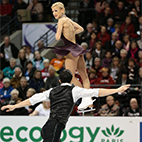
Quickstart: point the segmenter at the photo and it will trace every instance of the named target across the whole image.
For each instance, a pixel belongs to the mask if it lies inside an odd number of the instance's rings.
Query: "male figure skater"
[[[1,108],[2,110],[7,109],[6,112],[12,111],[17,108],[33,105],[39,102],[48,100],[49,99],[50,99],[51,107],[51,111],[49,120],[46,123],[43,127],[41,131],[41,135],[43,139],[43,142],[56,142],[60,141],[60,136],[63,129],[64,129],[69,117],[71,113],[75,103],[79,98],[86,97],[101,97],[105,96],[119,92],[123,92],[127,89],[128,89],[130,85],[128,85],[122,86],[116,89],[87,89],[76,86],[71,85],[70,83],[72,79],[72,74],[69,70],[65,69],[65,70],[61,72],[59,76],[60,78],[61,85],[54,88],[52,88],[42,93],[38,93],[33,96],[30,98],[18,104],[14,105],[10,105],[4,106]]]

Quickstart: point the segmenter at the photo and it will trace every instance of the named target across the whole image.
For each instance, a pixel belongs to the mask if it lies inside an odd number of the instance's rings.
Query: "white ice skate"
[[[86,108],[91,106],[92,104],[93,106],[93,102],[97,99],[92,100],[91,97],[84,97],[86,98],[82,98],[82,102],[81,103],[78,107],[79,111],[78,109],[78,113],[83,113],[84,114],[86,112],[94,111],[95,110],[92,106],[89,110],[85,110]]]

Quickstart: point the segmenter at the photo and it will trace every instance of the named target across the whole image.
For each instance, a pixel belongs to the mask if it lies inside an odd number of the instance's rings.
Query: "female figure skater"
[[[55,18],[58,19],[58,23],[57,30],[55,38],[58,40],[61,38],[64,43],[64,46],[54,47],[46,47],[49,48],[54,49],[54,53],[64,56],[66,56],[65,64],[65,68],[70,70],[72,72],[73,76],[72,83],[76,86],[82,87],[81,83],[75,78],[75,72],[77,69],[83,81],[83,87],[88,89],[90,88],[90,84],[86,70],[86,67],[83,55],[84,53],[88,52],[87,49],[85,49],[76,43],[75,39],[75,35],[85,30],[81,27],[81,26],[74,22],[65,15],[65,10],[64,6],[61,2],[57,2],[52,5],[52,11]],[[93,100],[90,99],[92,98],[84,98],[86,99],[82,99],[82,103],[78,106],[79,109],[83,109],[93,104]]]

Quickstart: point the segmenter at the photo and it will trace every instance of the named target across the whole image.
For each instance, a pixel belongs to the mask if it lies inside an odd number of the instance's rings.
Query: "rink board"
[[[142,117],[70,117],[65,130],[63,132],[61,136],[61,140],[64,142],[142,142]],[[40,132],[41,128],[47,120],[47,118],[45,117],[41,117],[35,116],[37,117],[15,116],[1,116],[0,119],[0,142],[42,142],[41,135],[40,137]]]

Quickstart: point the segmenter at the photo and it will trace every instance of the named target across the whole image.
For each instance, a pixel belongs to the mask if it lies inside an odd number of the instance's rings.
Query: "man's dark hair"
[[[61,81],[61,83],[70,83],[72,79],[72,74],[70,70],[66,69],[64,70],[60,73],[59,77]]]

